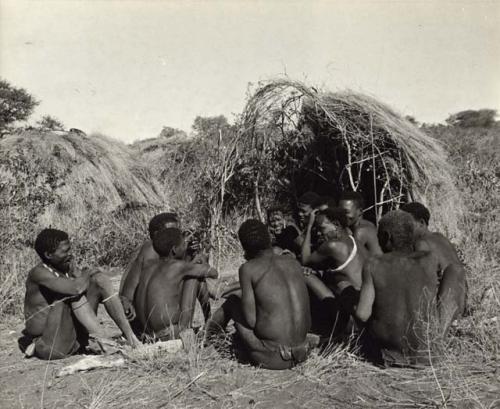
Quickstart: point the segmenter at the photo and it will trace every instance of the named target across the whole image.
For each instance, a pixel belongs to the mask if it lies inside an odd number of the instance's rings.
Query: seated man
[[[240,353],[246,355],[253,364],[270,369],[287,369],[306,359],[310,348],[307,335],[310,325],[310,315],[307,289],[303,279],[300,264],[291,257],[274,254],[268,232],[264,224],[256,220],[247,220],[241,226],[238,233],[247,261],[239,268],[239,277],[242,291],[241,298],[235,295],[229,296],[220,309],[216,311],[207,325],[207,332],[212,335],[224,329],[232,318],[238,335],[241,340]]]
[[[132,301],[144,267],[152,261],[157,261],[159,257],[153,247],[152,240],[155,234],[159,231],[168,228],[179,228],[179,221],[176,213],[160,213],[152,218],[149,223],[148,228],[150,239],[145,241],[136,252],[128,269],[123,274],[120,284],[120,296],[127,312]]]
[[[371,257],[364,265],[362,275],[363,280],[358,304],[354,313],[360,321],[365,322],[368,336],[364,344],[372,348],[376,346],[377,355],[370,358],[386,365],[414,366],[413,365],[429,364],[429,346],[435,335],[430,329],[436,317],[435,300],[437,289],[437,261],[431,252],[414,252],[414,224],[412,218],[408,213],[398,210],[387,213],[381,218],[379,226],[379,240],[385,254]]]
[[[371,255],[383,254],[377,238],[377,230],[374,224],[364,219],[363,216],[364,198],[357,192],[346,192],[341,197],[339,201],[339,207],[345,210],[347,214],[348,225],[358,243],[361,245],[362,249],[367,251]]]
[[[358,300],[358,295],[362,281],[361,275],[364,261],[363,253],[358,250],[358,244],[355,238],[349,234],[347,227],[347,217],[345,211],[339,208],[329,208],[319,212],[315,211],[311,212],[302,248],[302,260],[304,265],[310,266],[316,270],[323,270],[320,278],[310,274],[306,276],[306,282],[309,288],[322,304],[321,308],[316,308],[313,312],[313,322],[322,322],[326,320],[330,321],[326,327],[330,333],[333,328],[335,334],[341,333],[345,328],[349,320],[350,313]],[[311,252],[310,240],[312,226],[315,224],[323,239],[322,243],[316,251]]]
[[[210,277],[217,278],[217,271],[207,264],[186,262],[184,259],[187,246],[181,231],[176,228],[169,228],[157,232],[153,238],[153,246],[155,251],[159,256],[158,260],[149,264],[144,270],[134,299],[134,304],[136,312],[144,333],[162,340],[176,339],[183,330],[190,328],[194,312],[194,307],[200,283],[199,279]]]
[[[272,241],[272,246],[278,254],[287,253],[292,254],[296,256],[300,255],[300,233],[297,227],[291,223],[287,222],[283,208],[279,207],[275,207],[268,210],[268,229],[271,235]]]
[[[401,210],[411,214],[414,220],[416,237],[414,249],[417,251],[432,251],[438,261],[439,288],[438,293],[438,311],[444,335],[446,334],[452,322],[464,313],[465,309],[467,288],[465,273],[465,269],[453,245],[446,237],[439,233],[429,231],[428,226],[430,218],[430,212],[423,204],[416,202],[401,205]]]
[[[122,331],[131,347],[140,344],[133,332],[125,316],[122,306],[107,277],[101,271],[90,274],[79,272],[72,268],[71,246],[68,236],[65,232],[54,229],[45,229],[36,237],[35,249],[42,261],[30,271],[26,283],[26,291],[24,309],[26,327],[24,333],[34,345],[34,354],[41,359],[59,359],[80,351],[87,345],[89,335],[99,338],[105,337],[104,330],[100,327],[96,314],[98,306],[102,302],[110,316]]]
[[[145,241],[138,251],[134,256],[129,268],[123,274],[120,285],[120,297],[128,319],[132,322],[132,326],[137,333],[140,326],[135,319],[134,299],[136,291],[144,271],[147,266],[152,263],[158,261],[159,257],[153,246],[153,237],[160,231],[169,228],[179,228],[180,224],[176,213],[160,213],[152,218],[148,227],[150,240]],[[206,283],[202,281],[197,296],[201,306],[206,321],[210,315],[210,310],[209,295]],[[194,263],[203,261],[201,257],[192,255],[191,259]]]

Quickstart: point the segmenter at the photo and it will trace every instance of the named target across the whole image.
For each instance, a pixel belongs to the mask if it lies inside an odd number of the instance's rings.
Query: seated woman
[[[297,258],[300,254],[301,248],[301,238],[299,229],[292,223],[286,220],[285,215],[285,210],[281,207],[275,207],[268,210],[267,214],[268,222],[268,229],[271,235],[272,245],[273,248],[277,254],[294,254]]]

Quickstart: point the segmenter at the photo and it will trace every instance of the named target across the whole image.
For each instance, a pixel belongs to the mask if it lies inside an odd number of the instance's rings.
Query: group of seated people
[[[362,355],[378,364],[413,366],[429,363],[429,321],[433,321],[440,337],[444,337],[453,321],[464,311],[466,294],[465,271],[451,242],[444,235],[428,231],[430,214],[426,206],[415,202],[402,205],[399,210],[390,211],[381,218],[378,227],[363,218],[363,197],[357,192],[345,192],[338,201],[308,191],[298,199],[296,224],[282,207],[268,210],[268,224],[250,218],[240,226],[238,233],[246,261],[239,269],[238,280],[224,287],[221,306],[212,314],[210,305],[216,294],[218,272],[208,264],[208,258],[193,241],[187,241],[176,213],[160,213],[149,222],[150,238],[132,256],[131,264],[122,277],[119,292],[114,292],[108,277],[101,271],[80,271],[73,266],[68,235],[56,229],[45,229],[36,237],[35,248],[42,261],[30,271],[26,284],[25,317],[30,354],[45,359],[58,359],[85,349],[91,337],[104,342],[106,335],[96,317],[97,306],[102,303],[132,347],[140,345],[141,341],[177,339],[191,329],[196,302],[200,304],[205,320],[204,334],[207,342],[212,342],[225,332],[231,319],[236,330],[235,345],[241,358],[255,365],[271,369],[288,369],[307,359],[310,350],[320,342],[327,345],[357,335]]]

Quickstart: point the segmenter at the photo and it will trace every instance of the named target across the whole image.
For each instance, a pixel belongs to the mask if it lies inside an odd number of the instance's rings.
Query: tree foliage
[[[13,122],[26,120],[32,113],[34,109],[39,103],[34,97],[25,90],[21,88],[16,88],[3,79],[0,79],[0,130],[4,129]]]
[[[176,136],[186,136],[186,133],[182,130],[176,128],[165,126],[164,126],[161,131],[159,135],[160,138],[170,138]]]
[[[42,130],[46,130],[57,131],[64,130],[64,124],[56,118],[49,115],[44,115],[41,120],[37,121],[37,126]]]
[[[228,136],[234,132],[235,128],[233,125],[230,125],[227,119],[223,114],[218,116],[210,117],[205,117],[197,116],[193,123],[192,128],[196,136],[209,140],[216,141],[221,137],[226,140]]]

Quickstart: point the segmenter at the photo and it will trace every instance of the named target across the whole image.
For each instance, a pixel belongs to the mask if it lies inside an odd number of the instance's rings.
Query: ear
[[[45,252],[44,251],[44,255],[46,259],[51,260],[52,258],[53,253]]]
[[[427,227],[427,224],[424,219],[420,218],[422,219],[419,219],[418,223],[423,226],[426,227]]]

